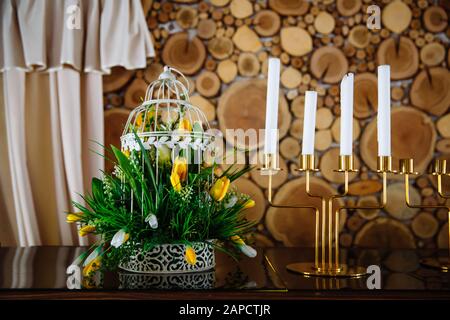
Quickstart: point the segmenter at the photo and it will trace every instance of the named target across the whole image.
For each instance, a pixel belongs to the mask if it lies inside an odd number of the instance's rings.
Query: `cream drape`
[[[153,56],[154,52],[140,1],[132,0],[117,1],[113,0],[58,1],[46,0],[3,0],[0,4],[2,46],[0,52],[1,87],[3,91],[0,101],[0,242],[5,245],[31,246],[36,245],[58,245],[87,244],[87,239],[78,237],[75,230],[65,223],[65,211],[72,211],[71,201],[83,201],[77,194],[89,191],[89,181],[94,176],[99,176],[104,160],[90,150],[102,153],[101,149],[94,141],[103,144],[103,105],[102,74],[109,73],[112,66],[123,66],[129,69],[145,68],[147,57]],[[66,8],[73,5],[78,5],[81,20],[80,29],[67,28],[66,21],[70,18]]]

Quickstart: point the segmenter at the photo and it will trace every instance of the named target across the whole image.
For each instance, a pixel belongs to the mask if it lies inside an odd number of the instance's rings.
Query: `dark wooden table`
[[[132,274],[119,271],[102,273],[95,277],[96,288],[68,289],[67,267],[86,248],[70,247],[34,247],[30,248],[0,248],[0,299],[145,299],[204,300],[225,299],[229,300],[250,299],[284,299],[288,300],[355,299],[359,300],[398,299],[411,299],[415,300],[432,299],[450,299],[450,274],[423,267],[420,263],[420,258],[447,253],[422,250],[383,250],[363,249],[342,251],[342,259],[347,263],[367,266],[376,264],[381,270],[381,289],[367,289],[367,278],[349,279],[307,277],[289,272],[285,266],[293,262],[313,260],[313,248],[271,248],[259,249],[255,259],[245,258],[237,262],[222,254],[217,253],[217,264],[215,270],[201,274],[163,276]]]

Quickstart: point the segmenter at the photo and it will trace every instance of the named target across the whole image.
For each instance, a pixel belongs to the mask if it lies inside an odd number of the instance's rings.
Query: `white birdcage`
[[[206,117],[200,109],[189,102],[189,90],[174,74],[178,74],[189,87],[189,83],[182,73],[175,69],[165,66],[163,71],[156,80],[149,84],[144,100],[141,105],[134,109],[130,114],[121,137],[121,146],[123,151],[141,151],[141,145],[136,138],[140,139],[145,150],[158,149],[164,146],[171,149],[172,161],[180,150],[190,150],[196,153],[194,162],[200,165],[203,159],[202,153],[212,147],[214,137],[210,132],[210,127]],[[156,152],[156,163],[158,163],[159,152]]]

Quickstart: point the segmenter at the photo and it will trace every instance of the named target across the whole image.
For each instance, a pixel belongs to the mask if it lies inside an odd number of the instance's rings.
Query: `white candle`
[[[276,154],[277,150],[278,138],[278,108],[279,92],[280,70],[280,60],[276,58],[270,58],[268,65],[268,79],[267,88],[266,111],[265,141],[264,150],[264,154]]]
[[[314,155],[314,144],[315,132],[316,114],[317,92],[313,91],[306,91],[305,96],[304,122],[303,129],[302,153],[302,155]]]
[[[340,88],[341,106],[340,138],[340,155],[352,155],[353,129],[353,90],[354,82],[353,73],[348,73],[350,74],[345,75],[341,82]]]
[[[390,65],[382,65],[378,67],[378,107],[377,128],[378,150],[378,156],[391,156],[391,138],[390,103]]]

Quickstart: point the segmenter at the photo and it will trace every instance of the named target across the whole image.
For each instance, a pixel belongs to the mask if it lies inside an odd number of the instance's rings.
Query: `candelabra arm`
[[[409,175],[416,175],[419,173],[414,171],[414,161],[411,157],[410,159],[400,159],[399,166],[399,173],[404,175],[405,193],[405,200],[407,207],[412,208],[426,209],[429,208],[443,208],[447,210],[448,214],[449,221],[450,223],[450,206],[446,205],[419,205],[411,203],[410,194],[410,186]],[[430,174],[438,176],[438,192],[441,197],[449,199],[442,193],[442,181],[441,176],[447,174],[446,167],[446,160],[436,160]],[[440,269],[441,271],[448,272],[450,269],[450,246],[448,255],[449,254],[445,262],[439,260],[432,257],[421,259],[421,263],[427,266]],[[450,242],[450,225],[449,223],[448,233],[448,237]]]
[[[311,192],[310,185],[310,178],[311,170],[305,170],[306,186],[306,192],[309,197],[313,198],[317,198],[321,200],[322,213],[321,236],[322,255],[321,259],[322,263],[322,268],[325,268],[325,246],[326,244],[325,239],[326,223],[325,225],[326,217],[326,206],[327,206],[326,202],[325,197],[318,195],[316,195]],[[320,225],[319,219],[319,215],[316,215],[316,235],[315,243],[319,243],[318,237]],[[318,246],[317,245],[316,250],[318,250]]]
[[[291,205],[275,204],[272,199],[272,174],[269,174],[268,197],[267,199],[270,206],[276,208],[290,208],[309,209],[314,210],[315,216],[315,223],[316,227],[315,234],[315,266],[318,267],[319,263],[318,259],[319,253],[318,251],[319,247],[319,239],[318,235],[319,231],[319,215],[320,213],[319,208],[315,207],[317,206],[307,205]],[[309,179],[307,179],[306,184],[306,188],[309,189]]]
[[[409,184],[409,174],[407,173],[404,174],[405,190],[405,199],[406,205],[410,208],[444,208],[448,210],[450,210],[450,208],[445,205],[420,205],[412,204],[410,199]]]
[[[332,228],[332,217],[334,200],[345,197],[348,193],[349,177],[349,170],[343,171],[344,175],[344,192],[340,194],[333,195],[329,198],[328,202],[329,222],[329,230],[333,229]],[[339,236],[340,218],[339,211],[335,211],[335,226],[334,233],[335,241],[335,263],[337,269],[340,261],[339,250]],[[331,232],[329,232],[329,245],[331,246],[332,241],[331,238]],[[331,257],[329,260],[331,261]],[[331,249],[330,252],[331,255]]]
[[[438,192],[439,196],[445,199],[450,199],[450,194],[444,194],[442,184],[443,184],[442,180],[442,176],[443,175],[439,174],[437,176],[437,184]]]
[[[366,206],[351,206],[345,205],[347,206],[342,206],[336,209],[336,213],[337,215],[339,211],[346,209],[356,210],[357,209],[365,210],[384,209],[387,203],[387,172],[383,172],[382,175],[382,191],[381,200],[379,204],[378,205]],[[347,186],[347,193],[348,191],[348,184]]]
[[[381,201],[379,205],[369,206],[349,206],[347,205],[336,208],[335,213],[336,220],[335,227],[335,237],[336,245],[335,256],[336,265],[339,261],[339,225],[340,211],[346,209],[358,209],[365,210],[382,209],[386,206],[387,200],[387,172],[382,172],[383,178],[383,187],[382,192]],[[330,200],[329,207],[329,212],[332,212],[333,205],[332,201],[337,198],[347,196],[349,187],[348,189],[349,182],[348,173],[347,171],[345,175],[344,188],[344,193],[340,195],[333,196]]]
[[[267,199],[269,204],[271,207],[282,208],[298,208],[315,209],[318,213],[319,209],[317,207],[310,205],[287,205],[275,204],[272,199],[272,175],[269,175],[268,197]]]

